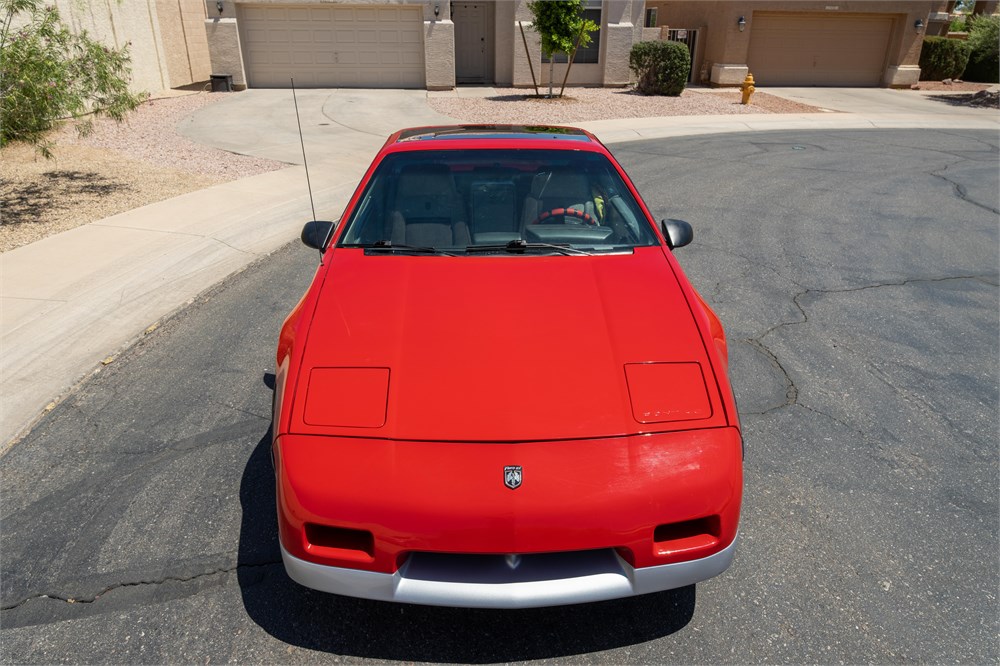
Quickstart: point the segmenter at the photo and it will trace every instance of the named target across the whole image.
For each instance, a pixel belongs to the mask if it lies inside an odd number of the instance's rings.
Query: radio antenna
[[[294,83],[294,77],[290,77],[297,122],[305,172],[313,220],[317,220],[311,185],[302,130],[301,123],[297,101],[296,91]]]

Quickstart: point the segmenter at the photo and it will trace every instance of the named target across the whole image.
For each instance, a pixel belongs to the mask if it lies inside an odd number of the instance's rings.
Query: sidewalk
[[[52,405],[109,358],[142,336],[144,331],[226,277],[297,237],[303,223],[312,218],[294,113],[288,91],[251,90],[202,111],[179,128],[187,137],[224,149],[278,159],[299,165],[195,192],[88,224],[0,255],[0,378],[3,388],[0,422],[1,454]],[[403,127],[457,122],[428,109],[425,90],[307,90],[297,93],[318,219],[337,219],[370,162],[390,132]],[[606,143],[697,134],[792,129],[817,130],[871,128],[982,128],[1000,130],[1000,114],[994,111],[964,109],[907,97],[901,114],[886,103],[886,92],[809,89],[774,89],[767,92],[841,111],[836,113],[649,118],[578,123]],[[484,95],[489,89],[460,89],[453,94]]]

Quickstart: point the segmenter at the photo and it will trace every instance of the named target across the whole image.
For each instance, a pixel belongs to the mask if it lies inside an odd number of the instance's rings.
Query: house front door
[[[456,83],[486,83],[488,79],[488,50],[489,44],[487,27],[488,23],[487,5],[483,2],[453,2],[451,12],[455,28]]]

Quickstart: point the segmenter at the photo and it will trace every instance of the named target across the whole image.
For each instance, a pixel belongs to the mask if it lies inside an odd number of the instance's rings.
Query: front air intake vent
[[[368,531],[306,523],[305,527],[306,537],[309,545],[324,549],[330,549],[324,554],[333,557],[340,557],[345,559],[366,560],[374,560],[374,541],[372,533]]]
[[[687,521],[660,525],[655,528],[653,538],[656,555],[667,555],[679,552],[711,547],[718,543],[721,533],[721,524],[718,516],[708,516],[703,518]]]

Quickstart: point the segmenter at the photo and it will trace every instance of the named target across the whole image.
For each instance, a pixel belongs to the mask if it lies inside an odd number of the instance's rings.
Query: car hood
[[[725,425],[725,416],[704,343],[667,257],[660,248],[638,248],[634,253],[590,256],[448,256],[365,255],[363,250],[339,249],[333,252],[312,319],[295,391],[292,430],[301,433],[443,441],[523,441],[601,437]]]

